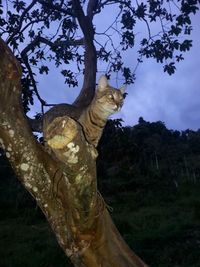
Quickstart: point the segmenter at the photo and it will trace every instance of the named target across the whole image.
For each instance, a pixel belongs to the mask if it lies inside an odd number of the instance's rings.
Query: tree
[[[135,77],[130,68],[123,63],[123,54],[134,47],[136,34],[134,32],[136,22],[144,22],[147,28],[147,37],[142,37],[139,50],[138,63],[142,62],[143,57],[153,57],[159,62],[164,64],[164,70],[170,74],[175,72],[175,63],[183,59],[182,52],[189,50],[192,44],[192,40],[181,41],[177,38],[183,34],[189,35],[192,29],[191,22],[191,15],[197,13],[199,1],[166,1],[153,1],[141,2],[109,0],[102,1],[92,0],[86,1],[74,0],[70,1],[56,0],[34,0],[27,2],[15,0],[10,8],[10,2],[6,1],[4,5],[0,2],[0,23],[1,37],[7,41],[0,41],[0,97],[1,101],[0,112],[0,142],[14,170],[25,187],[33,196],[44,213],[57,237],[58,242],[75,266],[133,266],[147,266],[127,246],[116,229],[107,210],[106,205],[96,186],[96,162],[97,152],[95,147],[86,141],[85,136],[79,123],[70,116],[71,108],[84,110],[92,101],[95,90],[97,66],[97,62],[102,60],[108,63],[107,76],[114,72],[121,72],[127,84],[132,83]],[[71,62],[76,62],[78,71],[83,71],[84,79],[82,89],[72,106],[66,104],[64,110],[49,124],[48,149],[37,142],[33,136],[31,129],[41,131],[41,118],[36,120],[28,120],[24,114],[29,110],[29,104],[33,104],[34,93],[41,103],[42,110],[47,103],[40,96],[37,86],[37,78],[38,72],[34,73],[34,67],[38,68],[40,74],[47,74],[49,70],[46,61],[53,61],[58,68],[62,63],[70,67],[60,70],[65,78],[65,82],[71,86],[77,85],[75,74],[70,68]],[[117,8],[118,12],[114,20],[102,34],[95,25],[95,17],[103,12],[109,6]],[[155,20],[160,22],[161,30],[156,35],[151,32],[150,26]],[[118,34],[116,41],[112,38],[110,30]],[[52,36],[51,30],[55,32]]]

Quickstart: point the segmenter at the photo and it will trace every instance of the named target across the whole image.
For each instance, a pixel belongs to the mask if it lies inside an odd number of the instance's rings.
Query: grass
[[[146,262],[151,266],[160,267],[200,267],[200,261],[200,185],[186,185],[180,187],[176,192],[158,188],[133,191],[133,190],[123,192],[119,190],[114,194],[108,194],[106,201],[113,209],[112,216],[119,230],[131,248]],[[40,212],[31,198],[20,185],[16,184],[7,186],[2,184],[0,190],[0,267],[58,267],[71,266],[64,254],[58,245],[55,238],[44,217]]]
[[[21,216],[16,218],[10,218],[4,219],[0,221],[0,256],[1,254],[0,263],[0,267],[19,267],[23,266],[32,267],[57,267],[70,266],[67,261],[66,257],[62,251],[59,247],[49,227],[45,221],[41,220],[32,224],[26,222],[26,217]]]
[[[168,194],[163,195],[164,201],[157,196],[153,196],[153,192],[149,192],[149,194],[143,194],[143,199],[133,192],[125,193],[119,193],[111,199],[109,204],[114,207],[113,218],[124,238],[132,249],[146,262],[151,266],[164,267],[200,267],[200,256],[199,252],[200,248],[200,204],[199,197],[200,189],[196,186],[186,186],[188,187],[183,186],[173,197]]]
[[[72,266],[67,259],[57,242],[54,235],[41,212],[30,195],[25,190],[16,179],[11,178],[6,182],[1,181],[0,186],[0,267],[23,267],[21,266],[30,267],[67,267]]]

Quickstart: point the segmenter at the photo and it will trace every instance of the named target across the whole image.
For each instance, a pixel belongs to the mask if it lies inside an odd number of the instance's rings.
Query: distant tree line
[[[178,190],[179,185],[183,183],[197,183],[200,179],[200,129],[196,131],[190,130],[180,131],[167,129],[164,123],[160,121],[154,122],[149,122],[140,117],[137,125],[133,126],[122,126],[122,120],[118,119],[109,121],[104,132],[104,134],[99,145],[98,171],[100,176],[104,179],[103,184],[107,184],[109,179],[115,177],[116,183],[125,190],[133,190],[141,187],[157,185],[160,189],[164,184]],[[109,190],[114,191],[113,183]]]
[[[115,193],[119,190],[145,190],[152,189],[167,190],[178,190],[179,186],[184,183],[196,183],[200,182],[200,130],[194,131],[188,129],[184,131],[170,130],[165,126],[164,122],[159,121],[155,122],[149,122],[140,117],[137,125],[133,126],[122,126],[122,119],[109,120],[105,129],[98,148],[99,152],[97,163],[97,168],[99,180],[100,191],[107,195]],[[4,183],[9,181],[10,177],[14,175],[2,151],[0,154],[0,173],[1,179],[0,183]]]

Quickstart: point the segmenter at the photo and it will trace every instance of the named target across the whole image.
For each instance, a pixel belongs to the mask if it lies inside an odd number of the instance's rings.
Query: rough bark
[[[7,157],[20,180],[28,191],[31,193],[44,213],[54,232],[61,247],[76,267],[142,267],[146,266],[129,248],[123,240],[114,225],[105,205],[104,201],[97,190],[96,181],[96,162],[97,152],[95,148],[86,142],[81,126],[74,120],[68,116],[58,117],[52,121],[46,130],[47,150],[35,140],[33,136],[25,115],[23,114],[21,102],[21,85],[20,83],[21,71],[19,64],[8,47],[0,40],[0,114],[0,142],[1,146],[5,151]]]

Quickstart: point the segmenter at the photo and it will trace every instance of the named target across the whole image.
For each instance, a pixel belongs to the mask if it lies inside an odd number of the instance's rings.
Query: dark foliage
[[[105,130],[99,146],[98,170],[100,175],[104,181],[110,176],[116,179],[116,183],[112,184],[107,189],[107,194],[119,192],[117,190],[141,190],[142,188],[147,190],[155,186],[155,190],[160,192],[167,189],[178,190],[179,186],[186,182],[191,183],[195,183],[200,180],[200,147],[198,144],[200,140],[200,130],[196,131],[188,130],[181,132],[167,129],[164,123],[160,121],[151,123],[146,121],[142,118],[139,118],[139,123],[132,127],[127,126],[123,127],[120,120],[109,121]],[[119,177],[120,181],[118,184],[116,176]]]

